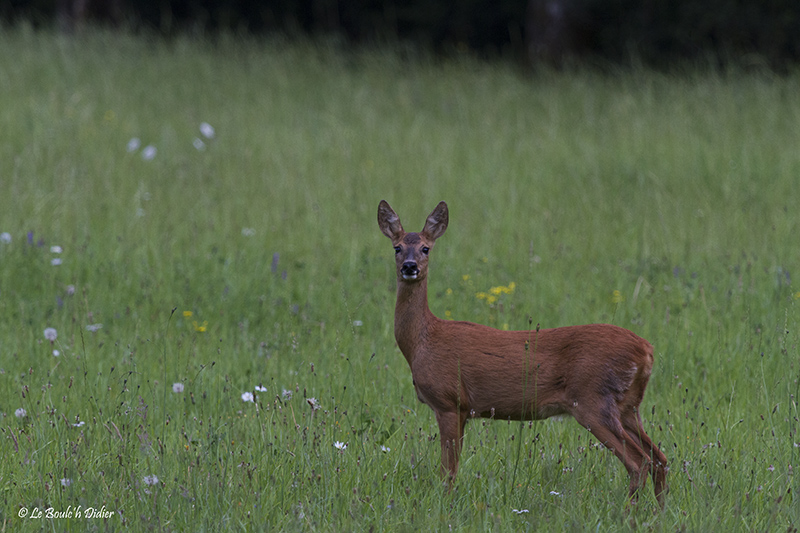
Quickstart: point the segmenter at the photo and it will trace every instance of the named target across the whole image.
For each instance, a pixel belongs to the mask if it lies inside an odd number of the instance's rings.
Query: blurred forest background
[[[558,67],[575,62],[593,62],[599,64],[641,64],[661,68],[686,61],[784,69],[800,60],[800,2],[794,0],[357,0],[0,0],[0,21],[7,26],[23,21],[37,26],[57,27],[66,32],[79,31],[83,24],[99,24],[123,27],[137,31],[155,31],[168,36],[182,31],[209,34],[220,32],[241,32],[259,35],[278,34],[336,38],[350,44],[367,45],[377,42],[408,43],[442,53],[467,51],[486,57],[509,57],[532,65],[545,64]]]

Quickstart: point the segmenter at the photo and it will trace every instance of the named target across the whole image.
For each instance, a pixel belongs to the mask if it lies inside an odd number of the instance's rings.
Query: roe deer
[[[452,481],[456,476],[465,425],[470,417],[522,420],[544,419],[556,415],[571,415],[620,459],[630,476],[629,495],[633,502],[649,471],[653,478],[655,496],[663,508],[666,491],[666,457],[645,432],[639,412],[653,364],[653,349],[650,343],[628,330],[613,325],[599,324],[519,331],[503,331],[470,322],[438,319],[429,309],[427,298],[428,259],[435,242],[446,230],[449,218],[447,205],[441,201],[428,217],[420,233],[405,233],[397,215],[385,201],[381,201],[378,210],[378,227],[394,244],[397,276],[397,296],[395,312],[395,339],[411,369],[413,382],[418,399],[433,409],[440,431],[442,471]]]

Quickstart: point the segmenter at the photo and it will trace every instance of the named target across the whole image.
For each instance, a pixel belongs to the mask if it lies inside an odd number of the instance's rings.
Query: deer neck
[[[424,348],[430,327],[437,319],[429,309],[427,297],[427,279],[414,282],[398,280],[397,291],[397,297],[395,313],[395,339],[410,366]]]

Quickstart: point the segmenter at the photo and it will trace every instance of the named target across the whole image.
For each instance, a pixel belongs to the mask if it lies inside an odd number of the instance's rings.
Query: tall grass
[[[698,71],[675,76],[646,71],[523,74],[511,66],[464,59],[436,60],[400,49],[342,51],[331,45],[233,38],[160,40],[96,30],[71,37],[20,29],[0,34],[0,231],[9,234],[0,244],[0,474],[3,529],[136,530],[625,530],[637,526],[660,531],[783,531],[798,527],[799,386],[796,180],[800,173],[800,76]],[[470,422],[458,484],[449,492],[440,487],[437,430],[430,409],[417,402],[407,366],[393,339],[394,268],[391,249],[376,227],[375,211],[385,197],[412,229],[443,198],[450,205],[451,225],[431,259],[431,304],[434,313],[511,329],[607,321],[630,328],[656,345],[656,364],[643,407],[648,432],[668,454],[671,492],[662,514],[648,491],[638,506],[626,513],[627,474],[617,460],[574,422]],[[490,303],[475,294],[513,282],[515,290]],[[49,508],[74,517],[30,518]],[[198,130],[204,121],[216,129],[212,139]],[[141,157],[148,144],[158,149],[152,161]],[[52,343],[43,336],[49,326],[59,333]]]

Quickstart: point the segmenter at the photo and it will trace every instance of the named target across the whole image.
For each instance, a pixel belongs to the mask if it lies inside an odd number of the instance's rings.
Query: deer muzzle
[[[416,279],[419,274],[419,269],[416,262],[407,261],[403,263],[400,272],[404,280],[412,280]]]

